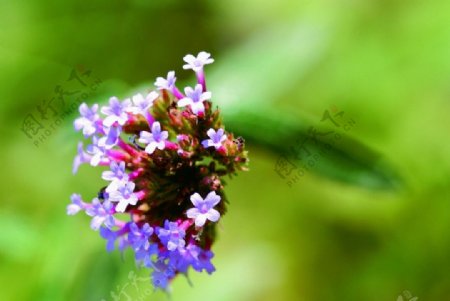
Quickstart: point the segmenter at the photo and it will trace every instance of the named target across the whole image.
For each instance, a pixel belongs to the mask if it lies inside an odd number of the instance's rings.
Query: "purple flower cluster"
[[[91,107],[84,103],[79,107],[80,117],[74,121],[75,130],[81,131],[88,143],[79,142],[73,166],[74,173],[84,164],[109,167],[100,177],[108,183],[88,202],[83,201],[79,194],[73,194],[66,214],[73,215],[83,210],[91,219],[91,228],[98,231],[107,242],[107,251],[132,249],[137,263],[152,270],[151,279],[156,288],[167,289],[171,280],[178,274],[186,274],[190,268],[199,272],[212,273],[215,269],[211,261],[213,255],[211,247],[215,239],[215,226],[226,210],[223,177],[246,169],[248,160],[242,137],[235,139],[232,133],[225,131],[218,108],[214,110],[211,102],[212,94],[207,90],[203,67],[214,61],[207,52],[200,52],[197,56],[189,55],[184,57],[184,69],[191,69],[196,73],[197,83],[194,88],[186,87],[183,94],[176,86],[175,71],[170,71],[166,78],[158,77],[155,83],[157,90],[146,94],[137,94],[121,101],[116,97],[110,97],[108,105],[99,108],[96,103]]]

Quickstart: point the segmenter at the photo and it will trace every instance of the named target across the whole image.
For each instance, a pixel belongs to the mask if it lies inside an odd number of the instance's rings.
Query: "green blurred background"
[[[215,102],[221,106],[228,129],[246,138],[251,160],[250,171],[230,180],[226,190],[231,204],[220,224],[219,239],[214,247],[217,272],[211,276],[191,273],[192,288],[182,276],[174,280],[172,300],[396,300],[406,290],[421,300],[450,300],[450,13],[450,1],[352,1],[236,1],[167,0],[101,1],[12,1],[0,0],[0,114],[2,141],[0,151],[2,201],[0,207],[0,300],[168,300],[164,294],[151,292],[147,272],[135,269],[131,252],[126,252],[122,262],[119,252],[106,253],[104,240],[89,228],[89,218],[83,215],[67,217],[65,211],[71,192],[79,192],[89,200],[103,184],[98,170],[83,165],[76,177],[71,174],[72,161],[80,134],[72,131],[72,121],[76,114],[64,118],[38,146],[20,130],[27,115],[36,112],[36,107],[55,96],[55,87],[73,85],[67,81],[72,70],[87,71],[103,82],[87,102],[106,102],[109,96],[123,97],[151,88],[156,76],[165,76],[170,69],[177,72],[180,87],[194,83],[192,73],[182,71],[182,56],[204,50],[210,52],[217,61],[206,69],[208,85]],[[341,134],[341,139],[325,154],[318,155],[313,167],[295,182],[280,177],[275,170],[277,160],[291,152],[308,133],[309,128]],[[341,131],[321,119],[327,109],[355,122],[350,131]],[[318,154],[322,142],[309,146]],[[135,287],[132,275],[140,275]]]

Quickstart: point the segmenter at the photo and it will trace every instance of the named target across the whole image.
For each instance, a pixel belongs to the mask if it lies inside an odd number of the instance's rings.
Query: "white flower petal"
[[[99,163],[101,159],[101,154],[98,153],[96,154],[91,158],[90,162],[91,166],[97,166]]]
[[[163,141],[159,141],[161,142],[157,142],[157,147],[158,149],[163,150],[165,149],[165,142]]]
[[[110,127],[117,121],[118,117],[114,115],[110,115],[108,116],[103,120],[103,124],[107,127]]]
[[[172,251],[176,249],[177,247],[177,245],[171,241],[169,241],[167,245],[167,249],[170,251]]]
[[[186,213],[188,218],[196,218],[200,213],[198,209],[196,208],[191,208],[186,211]]]
[[[154,122],[152,125],[152,133],[160,133],[161,131],[161,127],[159,122]]]
[[[199,214],[195,219],[195,224],[197,227],[201,227],[205,224],[206,220],[206,215],[204,214]]]
[[[179,107],[183,107],[189,105],[191,105],[193,102],[194,101],[190,98],[187,97],[180,99],[177,103]]]
[[[197,55],[197,59],[201,61],[205,61],[210,57],[210,53],[204,52],[206,51],[202,51]]]
[[[167,140],[168,138],[168,131],[162,131],[161,134],[161,140]]]
[[[194,93],[194,90],[190,87],[185,87],[185,88],[184,90],[186,95],[190,95]]]
[[[69,204],[67,207],[67,214],[69,215],[73,215],[77,213],[81,210],[81,207],[75,204]]]
[[[218,211],[214,209],[210,209],[207,213],[206,216],[207,214],[207,219],[213,222],[217,222],[218,221],[220,217],[220,213]]]
[[[217,195],[215,191],[211,191],[207,196],[205,199],[205,201],[212,205],[210,206],[213,207],[219,203],[221,199],[222,198],[218,195]]]
[[[154,100],[156,100],[159,96],[159,94],[157,92],[153,91],[152,91],[146,96],[146,100],[150,101],[151,102],[150,106],[152,105]]]
[[[149,153],[147,154],[152,154],[155,150],[158,144],[156,144],[158,143],[153,141],[149,143],[145,149],[145,152]]]
[[[86,119],[83,117],[79,117],[81,118],[77,118],[74,122],[74,127],[76,131],[77,129],[77,131],[84,127],[86,123]]]
[[[199,112],[203,113],[205,108],[203,103],[201,102],[196,102],[198,103],[193,103],[191,104],[191,108],[194,114],[198,115]]]
[[[140,134],[140,138],[137,140],[141,143],[145,143],[147,144],[153,141],[154,141],[153,136],[150,132],[145,131],[141,131]]]
[[[202,94],[200,98],[201,101],[208,100],[210,100],[212,97],[212,92],[206,92],[202,93]]]
[[[123,199],[116,205],[115,210],[118,212],[123,212],[121,213],[125,212],[125,210],[128,204],[127,200]]]
[[[208,138],[209,136],[212,140],[213,139],[216,133],[216,131],[212,128],[210,128],[207,132]]]
[[[199,193],[194,193],[194,194],[190,196],[190,199],[194,206],[197,207],[204,202],[203,198],[201,197]]]
[[[90,225],[93,230],[98,230],[103,222],[104,222],[105,218],[106,217],[95,216],[92,220]]]
[[[185,56],[184,55],[183,59],[185,62],[189,64],[195,61],[197,59],[191,54],[189,54]]]
[[[132,98],[133,103],[137,106],[138,106],[144,102],[145,100],[142,94],[138,93],[139,94],[134,95]]]

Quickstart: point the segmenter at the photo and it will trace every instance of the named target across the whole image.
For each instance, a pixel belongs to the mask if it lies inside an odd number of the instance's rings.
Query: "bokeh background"
[[[193,73],[182,70],[182,56],[204,50],[210,52],[217,61],[206,69],[208,85],[213,94],[213,101],[221,106],[228,129],[245,137],[251,158],[250,171],[230,180],[226,191],[231,202],[228,214],[220,222],[219,239],[214,247],[217,272],[211,275],[191,273],[191,287],[183,276],[174,280],[171,300],[408,300],[416,295],[421,300],[450,300],[450,1],[352,1],[260,1],[153,0],[105,1],[1,1],[0,6],[0,117],[1,123],[0,300],[168,300],[166,294],[152,292],[147,273],[134,267],[132,254],[106,253],[104,240],[89,228],[89,218],[83,215],[67,217],[64,210],[73,191],[89,199],[103,184],[98,170],[83,165],[76,177],[70,172],[80,134],[73,131],[72,123],[77,111],[64,115],[47,111],[47,120],[40,120],[47,131],[44,138],[27,137],[22,125],[30,113],[39,119],[38,106],[42,108],[62,91],[77,90],[73,72],[83,75],[82,80],[101,80],[98,89],[90,93],[87,101],[105,103],[109,96],[125,97],[151,88],[155,78],[173,70],[177,72],[181,87],[194,83]],[[298,157],[303,139],[311,137],[311,130],[327,134],[308,144],[313,157]],[[277,171],[277,163],[285,155],[297,167],[284,179]],[[328,113],[340,127],[323,118]],[[332,145],[325,153],[321,151],[327,143]]]

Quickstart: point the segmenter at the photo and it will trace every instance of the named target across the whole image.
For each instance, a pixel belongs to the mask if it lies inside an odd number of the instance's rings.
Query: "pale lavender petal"
[[[210,128],[207,132],[207,134],[213,141],[216,134],[216,131],[212,128]]]
[[[158,145],[158,143],[154,142],[150,142],[145,149],[145,152],[149,154],[152,154],[155,150]]]
[[[185,98],[180,99],[177,103],[179,107],[183,107],[189,105],[191,105],[193,102],[193,100],[189,98],[185,97]]]
[[[213,222],[217,222],[218,221],[220,217],[220,213],[216,210],[214,209],[210,209],[206,214],[207,219]]]
[[[212,93],[210,92],[206,92],[202,93],[200,97],[200,101],[210,100],[212,97]]]
[[[197,207],[201,205],[204,201],[202,197],[201,197],[199,193],[194,193],[194,194],[190,196],[190,199],[194,206]]]
[[[201,112],[203,113],[205,108],[204,107],[203,103],[201,102],[198,102],[191,104],[191,108],[194,114],[196,114],[196,115]]]
[[[214,207],[216,205],[220,202],[221,198],[219,195],[217,195],[215,191],[213,191],[209,193],[205,199],[205,202],[209,204],[211,206],[209,207]]]
[[[188,218],[196,218],[200,213],[198,209],[196,208],[191,208],[186,211],[186,213]]]
[[[201,227],[205,224],[206,220],[206,215],[204,214],[199,214],[195,219],[195,224],[197,227]]]

